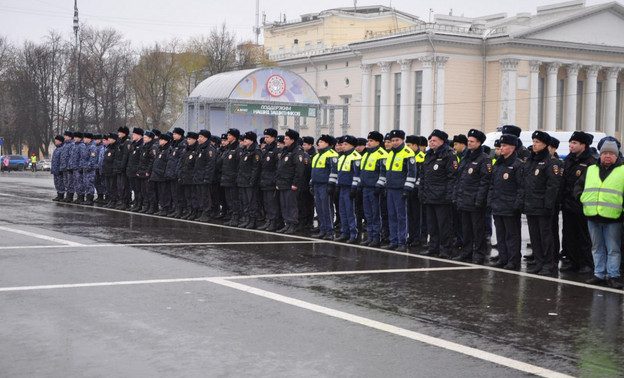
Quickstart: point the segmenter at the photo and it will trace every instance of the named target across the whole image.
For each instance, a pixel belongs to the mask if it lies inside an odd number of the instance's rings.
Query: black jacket
[[[238,175],[238,171],[239,163],[243,150],[238,141],[234,143],[229,145],[228,145],[224,152],[221,156],[221,186],[226,187],[236,187],[237,185],[236,180]]]
[[[485,210],[487,199],[487,195],[490,184],[492,168],[491,160],[488,155],[484,152],[482,146],[473,152],[467,149],[459,164],[455,188],[454,197],[458,210],[463,211],[478,211]]]
[[[506,160],[503,156],[499,156],[494,165],[488,193],[487,206],[492,209],[492,214],[496,216],[511,216],[518,215],[522,212],[523,190],[523,173],[522,175],[523,164],[514,151]]]
[[[171,153],[171,141],[166,144],[158,147],[158,152],[154,160],[152,168],[152,173],[149,181],[157,182],[166,181],[166,177],[165,174],[170,153]]]
[[[237,186],[246,188],[253,187],[257,187],[259,181],[260,175],[262,153],[257,143],[253,143],[253,144],[243,149],[243,153],[240,160],[236,182]]]
[[[150,142],[142,145],[139,164],[137,172],[139,178],[148,178],[151,174],[153,164],[157,154],[158,154],[158,145],[155,139]]]
[[[435,151],[431,149],[427,151],[423,165],[423,173],[421,185],[421,200],[423,204],[451,204],[452,202],[458,167],[458,163],[457,158],[454,152],[448,145],[444,144]]]
[[[105,176],[111,176],[116,174],[115,169],[115,163],[117,154],[119,153],[118,142],[114,142],[116,143],[109,144],[106,149],[104,153],[102,165],[102,174]]]
[[[547,148],[537,153],[532,152],[524,166],[523,173],[523,181],[524,191],[523,210],[525,214],[538,216],[543,215],[553,215],[559,193],[560,181],[561,177],[559,174],[561,167],[557,164],[557,160],[552,159]]]
[[[195,184],[194,179],[194,170],[196,161],[197,153],[197,149],[198,143],[194,143],[193,145],[187,145],[181,154],[180,159],[180,167],[178,173],[178,182],[183,185],[188,185]]]
[[[214,148],[209,140],[204,143],[199,145],[197,149],[197,155],[194,170],[194,183],[199,184],[212,184],[214,179],[217,155],[215,148]]]
[[[278,159],[278,152],[277,143],[274,141],[273,143],[265,145],[265,146],[262,150],[262,160],[260,178],[260,186],[261,190],[275,190],[276,185],[275,182]]]
[[[276,174],[276,186],[278,190],[287,190],[291,189],[291,186],[295,186],[299,189],[305,188],[305,164],[309,162],[309,157],[303,150],[303,148],[294,143],[289,146],[284,148],[280,153]]]
[[[139,167],[142,154],[143,142],[142,138],[136,141],[132,141],[130,144],[130,150],[128,156],[127,164],[125,173],[129,177],[136,177],[139,170]]]
[[[180,167],[180,159],[185,148],[186,148],[187,144],[185,139],[181,139],[178,141],[172,141],[166,168],[165,176],[167,180],[178,180],[178,174]]]
[[[574,154],[570,154],[565,158],[563,167],[563,175],[561,191],[562,210],[577,214],[583,214],[583,210],[581,202],[573,196],[575,182],[583,175],[584,175],[588,167],[596,163],[596,159],[592,155],[588,147],[584,152],[577,156]]]
[[[131,147],[131,143],[127,136],[120,139],[116,142],[118,151],[115,155],[114,170],[114,174],[126,174],[126,170]]]

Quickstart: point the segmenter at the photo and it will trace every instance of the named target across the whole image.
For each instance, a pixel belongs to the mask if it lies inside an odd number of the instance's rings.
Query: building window
[[[416,135],[421,135],[421,126],[422,104],[422,71],[415,71],[415,81],[414,112],[414,131]]]
[[[603,131],[602,122],[602,113],[603,93],[602,89],[603,87],[603,83],[601,82],[597,82],[596,91],[596,131]]]
[[[401,72],[394,74],[395,87],[394,99],[395,103],[394,104],[394,129],[400,129],[400,115],[401,93]]]
[[[345,105],[349,105],[350,104],[350,100],[351,96],[349,95],[342,95],[344,96],[340,96],[343,104]]]
[[[323,82],[323,87],[326,88],[328,87],[328,82],[329,81],[325,80]]]
[[[582,131],[583,109],[583,102],[584,86],[584,82],[582,81],[578,81],[577,84],[577,103],[576,107],[577,107],[576,130],[580,131],[581,129]]]
[[[344,81],[346,87],[348,87],[350,85],[350,81],[349,78],[345,78]]]
[[[374,130],[379,131],[380,127],[380,109],[381,87],[381,75],[374,75],[374,89],[375,93],[374,100],[374,121],[373,126]]]
[[[328,102],[328,98],[320,98],[321,106],[321,124],[324,125],[328,125],[329,118],[328,117],[328,110],[327,106]]]
[[[564,79],[557,79],[557,86],[556,109],[556,130],[563,130],[563,112],[564,106],[563,108],[564,102]]]
[[[538,79],[538,129],[543,130],[544,128],[544,124],[543,126],[544,120],[544,83],[545,79],[543,77]]]

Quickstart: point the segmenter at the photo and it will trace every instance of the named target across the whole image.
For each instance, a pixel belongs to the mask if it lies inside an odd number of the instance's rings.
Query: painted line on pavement
[[[324,272],[306,272],[298,273],[268,274],[241,276],[208,277],[185,278],[124,281],[102,282],[70,284],[44,285],[30,286],[5,287],[0,288],[0,292],[17,292],[22,291],[45,290],[96,287],[117,286],[140,285],[170,283],[198,282],[203,281],[209,281],[213,279],[230,280],[273,278],[279,278],[315,276],[354,275],[402,273],[440,271],[476,269],[465,267],[448,267],[444,268],[425,268],[403,269],[372,270],[352,271]]]
[[[363,317],[296,299],[246,285],[219,278],[208,279],[209,282],[241,291],[290,305],[336,318],[353,323],[410,339],[489,362],[527,373],[543,377],[554,377],[558,378],[569,377],[568,375],[534,365],[519,361],[481,350],[434,337]]]
[[[0,226],[0,230],[19,234],[32,237],[57,243],[62,244],[65,246],[72,246],[76,247],[83,246],[83,244],[67,240],[57,238],[49,236],[26,231],[2,226]]]
[[[157,243],[142,243],[98,244],[80,244],[71,246],[67,245],[33,246],[0,246],[0,250],[29,249],[53,249],[73,247],[82,248],[113,247],[149,247],[172,246],[209,246],[213,245],[217,246],[224,245],[258,245],[291,244],[316,244],[325,243],[325,241],[307,241],[304,240],[300,241],[270,241],[248,242],[203,242]]]

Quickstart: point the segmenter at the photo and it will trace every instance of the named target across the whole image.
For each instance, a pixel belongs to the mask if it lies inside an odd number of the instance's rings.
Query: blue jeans
[[[331,213],[331,209],[332,205],[331,200],[327,192],[328,184],[314,184],[314,201],[316,209],[319,225],[319,233],[323,235],[333,235],[333,217]]]
[[[600,223],[588,220],[588,224],[592,245],[592,252],[595,268],[594,273],[596,277],[603,279],[612,278],[616,278],[620,276],[621,249],[621,240],[622,222],[608,223]]]

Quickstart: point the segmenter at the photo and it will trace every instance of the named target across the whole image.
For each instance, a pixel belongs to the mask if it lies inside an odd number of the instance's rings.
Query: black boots
[[[65,194],[63,193],[57,192],[57,197],[56,197],[52,200],[56,202],[62,201],[64,200]]]
[[[74,193],[67,193],[65,198],[64,201],[65,203],[69,203],[73,202],[74,198],[72,197],[74,197]]]
[[[87,194],[86,196],[86,200],[84,201],[84,205],[91,206],[95,205],[94,204],[94,195],[92,194]]]

